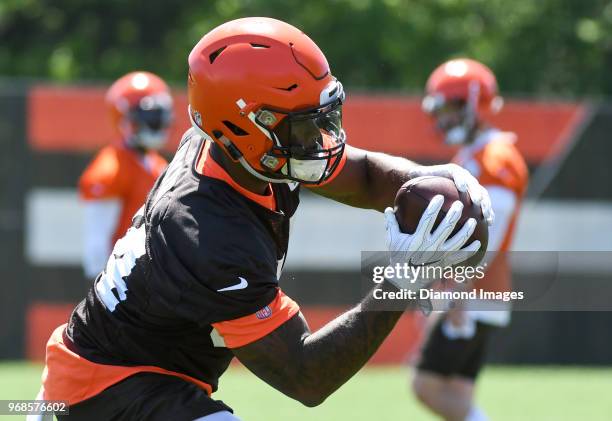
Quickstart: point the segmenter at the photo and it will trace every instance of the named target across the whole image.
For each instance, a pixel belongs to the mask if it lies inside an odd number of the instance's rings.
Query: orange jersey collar
[[[271,186],[268,187],[270,193],[265,195],[260,195],[252,192],[246,189],[233,180],[229,174],[210,156],[210,142],[206,140],[196,165],[196,171],[205,176],[218,179],[230,185],[235,190],[249,199],[270,210],[275,211],[276,207],[276,201]]]

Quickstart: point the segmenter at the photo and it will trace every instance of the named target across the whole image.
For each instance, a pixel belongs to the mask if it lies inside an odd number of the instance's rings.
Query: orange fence
[[[412,97],[381,95],[349,95],[344,110],[344,121],[349,143],[355,146],[428,161],[438,161],[449,160],[453,151],[443,145],[437,137],[430,120],[421,110],[419,99]],[[36,86],[31,89],[28,100],[28,116],[27,129],[30,146],[38,151],[89,151],[99,148],[113,139],[113,133],[108,120],[104,102],[104,89],[98,88]],[[501,113],[492,118],[492,123],[503,129],[517,133],[519,148],[529,162],[538,164],[554,156],[566,146],[585,114],[585,106],[577,103],[556,102],[509,101]],[[176,121],[172,131],[170,151],[174,150],[184,130],[189,126],[187,114],[187,100],[184,92],[175,92],[175,111]]]

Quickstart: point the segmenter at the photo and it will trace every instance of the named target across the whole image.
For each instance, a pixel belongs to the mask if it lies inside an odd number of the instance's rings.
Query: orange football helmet
[[[479,120],[489,114],[498,112],[503,105],[503,100],[498,95],[498,88],[495,76],[489,68],[480,62],[465,58],[461,58],[447,61],[435,69],[428,79],[426,86],[426,94],[421,105],[425,112],[437,118],[439,128],[447,134],[446,143],[456,144],[465,142],[466,133],[473,130]],[[458,111],[457,116],[453,121],[444,121],[443,115],[447,109],[454,109]]]
[[[239,161],[254,177],[271,182],[286,182],[295,181],[310,184],[317,184],[329,179],[339,164],[345,144],[341,110],[344,94],[343,87],[331,74],[327,60],[316,44],[300,30],[284,22],[269,18],[252,17],[230,21],[212,30],[201,39],[190,53],[188,81],[189,113],[193,127],[203,136],[212,138],[234,161]]]
[[[160,77],[148,72],[139,71],[128,73],[113,83],[106,93],[106,102],[109,107],[112,123],[127,144],[131,146],[147,149],[159,149],[165,144],[168,134],[168,130],[173,118],[173,103],[168,86]]]

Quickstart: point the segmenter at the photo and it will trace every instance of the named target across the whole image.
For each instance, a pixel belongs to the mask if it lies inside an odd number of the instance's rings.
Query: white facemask
[[[467,141],[468,135],[468,130],[463,126],[455,126],[446,132],[445,136],[444,141],[447,145],[459,145],[463,144]]]
[[[301,160],[290,158],[290,164],[291,172],[290,176],[308,182],[315,182],[321,179],[327,167],[327,160],[323,159],[311,160]],[[287,164],[281,170],[281,174],[287,175]]]
[[[137,145],[142,147],[146,149],[153,149],[157,150],[162,148],[165,144],[168,136],[167,130],[151,130],[147,128],[141,128],[134,136],[133,142]]]

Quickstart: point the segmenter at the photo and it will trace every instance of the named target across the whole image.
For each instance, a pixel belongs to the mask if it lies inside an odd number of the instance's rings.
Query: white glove
[[[468,192],[472,202],[481,207],[482,213],[488,225],[492,225],[494,220],[494,213],[492,209],[490,197],[486,189],[465,169],[455,164],[444,164],[446,165],[424,166],[420,166],[415,168],[410,171],[411,178],[423,176],[439,176],[449,178],[453,180],[457,188],[461,192]]]
[[[458,201],[454,202],[439,225],[433,233],[431,232],[439,212],[443,206],[444,200],[443,195],[435,195],[422,215],[414,234],[406,234],[401,232],[394,212],[392,208],[386,208],[384,213],[386,221],[387,247],[390,253],[390,261],[391,265],[407,263],[412,266],[424,265],[428,266],[432,265],[446,267],[466,260],[475,254],[480,249],[481,243],[476,240],[464,248],[463,247],[473,233],[477,222],[472,218],[468,219],[463,226],[453,237],[449,237],[461,215],[463,207],[462,203]],[[388,280],[400,288],[406,288],[406,282],[396,282],[392,279]]]

